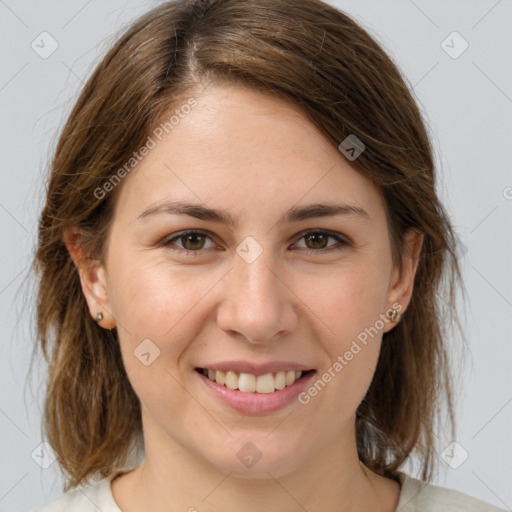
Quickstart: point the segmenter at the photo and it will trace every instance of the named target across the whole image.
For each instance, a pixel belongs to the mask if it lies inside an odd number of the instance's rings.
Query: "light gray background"
[[[453,1],[397,0],[380,1],[342,0],[333,3],[364,25],[392,55],[405,74],[425,114],[436,149],[440,179],[440,191],[458,231],[469,304],[465,325],[470,353],[462,378],[457,406],[459,425],[457,441],[470,456],[455,470],[441,458],[441,451],[452,441],[439,432],[441,465],[435,483],[465,492],[503,508],[512,508],[512,391],[510,368],[512,361],[512,271],[512,169],[510,153],[512,138],[512,0]],[[122,25],[154,6],[156,2],[108,0],[36,1],[0,0],[0,35],[2,42],[0,85],[2,163],[0,175],[0,232],[2,251],[0,270],[1,374],[0,440],[1,452],[0,481],[0,511],[28,510],[61,494],[61,481],[56,463],[44,470],[35,462],[41,441],[40,426],[44,365],[34,368],[31,379],[26,387],[29,358],[34,341],[32,281],[27,277],[36,239],[37,221],[44,193],[43,178],[62,124],[80,88],[105,50],[107,42]],[[42,59],[31,47],[31,43],[42,31],[48,31],[60,46],[48,59]],[[446,53],[440,43],[455,30],[469,43],[469,48],[456,59]],[[461,41],[453,38],[452,53],[460,48]],[[452,461],[464,454],[458,447]]]

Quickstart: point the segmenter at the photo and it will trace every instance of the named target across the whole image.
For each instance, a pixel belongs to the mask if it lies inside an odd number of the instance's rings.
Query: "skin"
[[[121,184],[103,262],[84,263],[78,248],[67,245],[80,273],[91,316],[103,311],[101,326],[118,330],[123,359],[131,384],[141,402],[146,460],[138,467],[112,481],[113,497],[123,511],[227,511],[336,511],[342,506],[345,511],[394,511],[401,491],[398,483],[371,472],[359,462],[355,439],[355,412],[371,383],[384,333],[395,326],[390,321],[307,406],[296,401],[277,412],[251,416],[231,410],[212,396],[193,368],[224,360],[243,359],[258,362],[289,360],[310,366],[321,376],[366,328],[370,327],[397,302],[405,312],[411,296],[422,236],[408,231],[401,272],[393,265],[384,205],[374,185],[359,173],[297,108],[281,100],[236,86],[211,86],[195,94],[198,104]],[[238,222],[235,228],[191,217],[161,213],[137,219],[144,210],[163,200],[184,201],[227,210]],[[278,220],[293,206],[342,202],[365,209],[369,217],[347,214],[278,224]],[[160,349],[160,355],[147,367],[133,354],[138,345],[148,337]],[[254,262],[248,264],[235,250],[250,235],[264,251]],[[250,441],[263,456],[251,469],[242,465],[236,453]],[[302,235],[309,230],[332,230],[351,245],[329,238],[316,245]],[[166,246],[159,244],[186,229],[203,230],[210,237],[190,243],[180,237]],[[185,256],[183,247],[202,248],[201,254]]]

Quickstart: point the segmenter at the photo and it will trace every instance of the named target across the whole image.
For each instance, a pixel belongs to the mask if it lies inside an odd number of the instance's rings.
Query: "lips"
[[[215,370],[215,381],[208,377],[208,368],[194,368],[201,389],[220,403],[237,412],[249,415],[258,415],[269,414],[291,406],[296,402],[297,398],[316,376],[317,372],[313,370],[281,370],[263,373],[263,366],[256,369],[259,374],[252,374],[248,377],[244,377],[244,373],[233,370],[219,370],[215,364],[216,368],[209,368],[211,377]],[[225,378],[232,379],[232,387],[236,385],[236,389],[232,389],[223,384],[217,382],[217,372],[225,373]],[[243,391],[238,388],[252,389],[252,378],[257,382],[259,378],[263,378],[259,389],[262,391]],[[296,376],[295,371],[301,372],[300,378],[290,385],[286,385],[286,373],[290,372],[288,377],[291,381],[292,371],[294,380]],[[281,389],[275,389],[276,379],[281,381],[276,383],[282,385],[282,378],[278,376],[281,372],[285,374],[285,387]],[[223,374],[219,374],[221,381]],[[238,378],[238,382],[234,379]]]

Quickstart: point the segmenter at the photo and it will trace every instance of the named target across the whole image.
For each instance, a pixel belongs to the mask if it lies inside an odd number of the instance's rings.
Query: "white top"
[[[409,476],[402,472],[398,472],[401,486],[401,492],[395,512],[505,512],[505,510],[495,507],[461,492],[425,483]],[[115,477],[130,470],[126,469],[117,472],[92,484],[71,490],[41,508],[31,510],[30,512],[99,512],[122,512],[114,500],[111,490],[110,483]]]

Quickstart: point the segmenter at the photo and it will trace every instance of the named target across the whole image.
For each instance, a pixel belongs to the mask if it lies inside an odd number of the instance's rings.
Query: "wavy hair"
[[[94,192],[132,157],[166,114],[206,83],[238,84],[292,103],[337,147],[352,133],[365,143],[365,151],[350,165],[377,185],[385,205],[394,260],[400,266],[404,232],[411,227],[425,234],[411,301],[402,321],[391,331],[385,334],[374,378],[356,413],[357,444],[360,461],[377,474],[396,479],[396,472],[414,452],[420,457],[423,480],[431,480],[435,462],[435,427],[444,402],[454,432],[453,387],[446,344],[449,320],[456,317],[455,294],[460,273],[456,253],[456,238],[447,215],[437,195],[432,145],[415,99],[397,67],[376,40],[347,15],[319,0],[177,0],[158,5],[125,28],[93,71],[65,123],[52,157],[45,205],[40,218],[34,267],[37,277],[37,342],[49,367],[43,419],[45,434],[66,477],[65,491],[97,475],[105,477],[124,464],[135,439],[142,433],[140,404],[123,366],[116,330],[102,330],[90,316],[80,284],[79,275],[64,242],[65,229],[78,226],[80,234],[76,241],[88,256],[102,261],[105,241],[120,185],[100,198]]]

